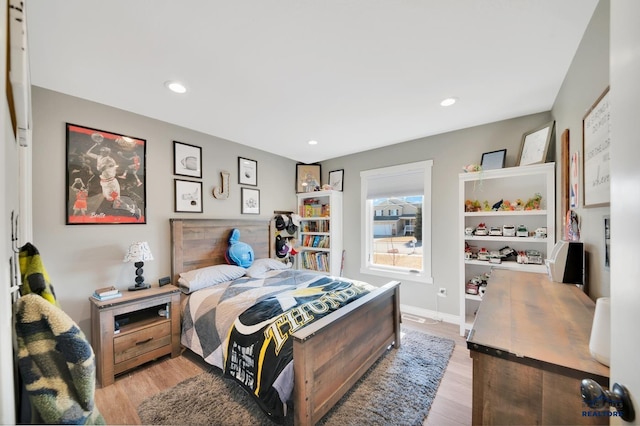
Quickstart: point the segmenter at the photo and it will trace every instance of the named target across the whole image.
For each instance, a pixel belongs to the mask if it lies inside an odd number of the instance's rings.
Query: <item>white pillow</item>
[[[178,282],[183,292],[188,294],[197,290],[242,277],[246,272],[245,268],[235,265],[221,264],[197,269],[181,273]]]
[[[286,264],[276,259],[270,258],[262,258],[254,260],[253,264],[246,270],[246,276],[253,278],[264,278],[266,273],[272,270],[278,270],[287,269],[291,267],[290,263]]]

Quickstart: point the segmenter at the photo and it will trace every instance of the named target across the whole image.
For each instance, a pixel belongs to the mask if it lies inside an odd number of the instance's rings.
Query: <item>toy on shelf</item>
[[[524,264],[535,264],[539,265],[543,264],[543,260],[541,252],[536,250],[525,250],[523,251],[519,251],[517,257],[517,263]]]
[[[470,173],[471,172],[477,172],[482,171],[482,167],[480,165],[474,164],[470,164],[463,167],[464,172]]]
[[[474,232],[475,235],[478,236],[484,236],[488,235],[488,232],[484,223],[480,223],[476,228]]]
[[[486,289],[490,275],[488,272],[484,274],[478,275],[471,278],[466,284],[465,289],[465,293],[472,295],[478,295],[483,296],[486,290]]]
[[[524,207],[524,210],[539,210],[541,205],[542,196],[540,193],[536,193],[533,198],[530,198],[527,202]]]
[[[503,236],[508,237],[514,237],[516,234],[515,226],[511,225],[503,225],[502,234]]]
[[[485,249],[484,247],[480,249],[477,254],[477,259],[479,260],[488,261],[489,259],[489,253],[486,248]]]
[[[481,211],[481,206],[479,201],[477,200],[471,201],[473,200],[468,199],[466,200],[465,201],[465,212],[476,212]]]
[[[540,227],[535,230],[535,237],[538,238],[546,238],[547,236],[547,228],[545,227]]]
[[[527,228],[523,225],[521,225],[523,224],[519,225],[516,231],[516,236],[519,237],[527,237],[529,236]]]
[[[496,226],[492,226],[491,228],[490,226],[489,235],[492,236],[502,236],[502,230],[501,228]]]

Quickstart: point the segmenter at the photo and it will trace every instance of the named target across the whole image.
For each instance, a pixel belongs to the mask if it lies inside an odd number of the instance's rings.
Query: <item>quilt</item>
[[[374,287],[364,282],[327,276],[306,271],[291,270],[271,271],[265,278],[254,278],[244,277],[212,286],[192,293],[183,303],[182,344],[201,356],[207,362],[222,369],[227,377],[234,379],[252,395],[267,414],[274,417],[286,416],[286,402],[290,399],[293,389],[293,342],[290,336],[296,331],[370,292]]]

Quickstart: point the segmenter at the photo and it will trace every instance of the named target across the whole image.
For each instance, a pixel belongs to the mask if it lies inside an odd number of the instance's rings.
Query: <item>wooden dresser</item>
[[[608,424],[609,417],[594,417],[589,415],[590,408],[581,401],[580,383],[583,378],[592,378],[604,387],[609,387],[609,368],[593,359],[588,349],[595,304],[589,297],[574,285],[551,282],[545,274],[495,269],[492,274],[467,341],[473,363],[473,399],[472,420],[474,425],[487,424],[590,424]]]

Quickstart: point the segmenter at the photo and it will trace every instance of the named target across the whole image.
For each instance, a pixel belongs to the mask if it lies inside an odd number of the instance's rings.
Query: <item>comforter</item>
[[[293,343],[290,337],[294,332],[368,293],[373,287],[363,282],[338,278],[297,270],[269,271],[265,278],[252,278],[246,277],[218,284],[192,293],[183,303],[182,344],[203,357],[205,361],[223,370],[225,375],[233,379],[253,395],[263,410],[271,416],[280,417],[286,415],[286,402],[290,399],[293,388]]]

